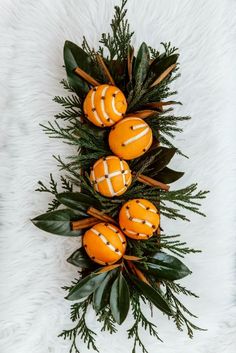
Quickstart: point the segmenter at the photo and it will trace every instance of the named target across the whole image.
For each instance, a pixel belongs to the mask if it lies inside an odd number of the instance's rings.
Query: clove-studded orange
[[[102,265],[108,265],[112,264],[116,262],[124,255],[126,247],[126,239],[124,235],[121,230],[112,224],[106,223],[98,223],[88,230],[85,233],[83,237],[83,245],[88,255],[93,261]]]
[[[118,156],[127,160],[133,159],[138,157],[144,154],[150,147],[152,143],[153,139],[152,131],[148,124],[143,120],[139,118],[135,117],[127,117],[119,122],[114,126],[112,128],[109,135],[109,144],[110,148],[114,154]]]
[[[145,199],[132,199],[125,203],[122,207],[119,214],[119,224],[121,228],[122,232],[123,232],[129,237],[134,239],[143,240],[147,239],[152,236],[157,229],[159,225],[160,221],[160,217],[157,208],[151,202]]]
[[[104,196],[108,197],[112,197],[122,195],[127,189],[131,183],[132,177],[130,169],[126,161],[123,160],[116,156],[106,156],[108,157],[103,157],[98,160],[93,166],[90,175],[90,180],[93,185],[94,189]]]
[[[105,84],[104,85],[100,85],[93,88],[89,91],[84,101],[83,107],[85,116],[95,125],[101,127],[111,126],[117,122],[122,119],[127,109],[127,104],[125,96],[119,88]]]

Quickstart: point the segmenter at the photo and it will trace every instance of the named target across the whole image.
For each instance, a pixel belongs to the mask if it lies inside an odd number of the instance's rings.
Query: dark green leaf
[[[114,282],[111,289],[110,298],[110,304],[112,315],[114,319],[118,324],[122,324],[122,323],[125,319],[129,311],[130,297],[129,289],[126,281],[121,272],[117,278]]]
[[[155,176],[157,180],[164,183],[169,184],[176,181],[181,178],[184,174],[184,172],[181,172],[173,170],[167,167],[165,167]]]
[[[81,216],[86,217],[88,217],[88,214],[86,212],[90,206],[96,207],[100,205],[93,199],[89,196],[80,192],[64,192],[56,195],[57,199],[64,205],[68,207],[78,211],[77,213]]]
[[[153,75],[154,74],[152,81],[154,81],[168,68],[172,65],[176,63],[178,59],[179,54],[173,54],[173,55],[161,57],[159,57],[153,61],[153,62],[150,66],[150,71]]]
[[[155,289],[149,285],[143,282],[136,277],[132,275],[130,275],[131,278],[134,283],[138,289],[142,292],[144,296],[154,304],[160,310],[168,315],[172,316],[172,312],[171,308],[160,290]]]
[[[70,291],[66,299],[71,300],[78,300],[88,296],[94,292],[101,284],[106,277],[108,273],[102,273],[98,274],[94,272],[79,281]]]
[[[81,268],[85,268],[94,269],[95,267],[95,263],[92,261],[90,259],[83,247],[82,247],[78,249],[66,260],[71,264]]]
[[[137,54],[134,65],[133,74],[135,82],[135,91],[139,91],[147,75],[147,74],[149,67],[149,63],[150,59],[149,50],[146,44],[146,43],[143,42],[140,47]]]
[[[93,296],[93,303],[94,309],[98,312],[106,306],[109,302],[110,291],[111,289],[112,280],[114,276],[117,271],[115,270],[113,270],[108,272],[106,277],[99,287],[94,291]]]
[[[176,280],[185,277],[191,273],[187,266],[183,264],[180,260],[173,256],[167,254],[163,252],[158,252],[151,257],[147,257],[143,264],[141,261],[137,263],[137,266],[144,271],[146,271],[151,274],[155,275],[157,279],[161,279]]]
[[[64,61],[68,79],[69,84],[75,89],[77,93],[83,97],[89,90],[89,86],[87,82],[76,74],[74,73],[74,69],[79,66],[83,70],[90,75],[94,77],[94,64],[91,58],[85,51],[75,44],[67,40],[64,45]]]
[[[144,171],[143,169],[142,172],[144,174],[145,174],[149,175],[154,178],[157,173],[163,169],[170,161],[173,157],[176,152],[176,148],[158,147],[156,148],[148,151],[145,155],[140,158],[137,158],[131,166],[133,170],[138,172],[139,168],[140,170],[140,165],[147,165],[147,166]]]
[[[71,210],[69,209],[62,209],[64,210],[59,210],[51,212],[46,213],[38,216],[36,218],[32,219],[33,224],[39,228],[47,232],[59,235],[66,236],[78,236],[82,234],[81,230],[76,231],[72,231],[71,228],[71,221],[73,221],[81,219],[81,217]]]

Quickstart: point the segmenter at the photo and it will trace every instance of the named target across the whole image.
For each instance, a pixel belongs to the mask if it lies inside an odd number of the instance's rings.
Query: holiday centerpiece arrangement
[[[79,276],[70,286],[64,287],[67,292],[66,299],[72,301],[71,316],[75,326],[59,335],[71,340],[70,352],[79,352],[78,336],[86,343],[88,348],[98,351],[95,338],[96,333],[87,326],[86,315],[92,309],[101,325],[101,330],[115,333],[118,325],[122,324],[128,315],[133,321],[126,336],[133,340],[133,353],[140,347],[143,353],[148,352],[140,336],[140,328],[161,341],[157,327],[143,311],[143,305],[150,307],[150,317],[155,307],[168,319],[172,319],[179,330],[186,329],[191,338],[194,330],[203,330],[189,320],[194,316],[179,299],[178,294],[197,297],[177,281],[192,273],[182,260],[185,254],[200,252],[191,248],[181,239],[181,235],[169,235],[164,233],[165,218],[189,221],[182,209],[203,215],[199,209],[199,201],[205,198],[207,191],[197,191],[197,183],[177,190],[168,186],[183,176],[183,172],[173,170],[167,166],[176,153],[185,156],[173,143],[175,134],[182,131],[178,124],[190,117],[173,115],[173,106],[181,103],[168,98],[177,93],[171,90],[170,85],[179,75],[178,53],[176,48],[167,43],[162,43],[163,51],[159,52],[143,42],[137,51],[131,45],[132,35],[126,16],[125,4],[127,0],[123,0],[121,6],[116,6],[110,34],[103,34],[98,50],[91,48],[85,38],[81,47],[69,41],[64,42],[64,60],[67,78],[60,81],[69,94],[64,97],[55,96],[54,101],[63,106],[64,110],[55,116],[55,120],[42,127],[50,137],[58,138],[71,145],[71,154],[65,161],[59,156],[54,156],[63,172],[60,189],[51,174],[49,187],[40,181],[38,191],[50,193],[55,197],[50,201],[48,211],[32,220],[35,225],[45,231],[63,236],[78,238],[78,247],[67,260],[71,264],[78,267]]]

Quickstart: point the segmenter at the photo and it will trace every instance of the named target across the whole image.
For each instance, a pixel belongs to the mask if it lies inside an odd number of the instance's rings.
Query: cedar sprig
[[[34,191],[50,193],[55,196],[58,194],[57,186],[57,182],[54,179],[51,173],[50,176],[49,186],[46,186],[42,181],[38,181],[38,183],[39,187]],[[47,212],[50,212],[55,210],[60,206],[60,202],[56,199],[58,198],[53,198],[53,200],[48,203],[48,207]]]
[[[140,326],[144,329],[144,330],[149,332],[150,335],[154,337],[158,340],[162,342],[162,341],[158,334],[156,325],[154,324],[146,318],[141,309],[140,298],[142,298],[141,296],[134,292],[130,299],[131,301],[131,307],[134,320],[134,324],[131,328],[127,330],[129,340],[130,339],[134,339],[132,353],[136,353],[136,348],[138,345],[141,349],[143,353],[148,353],[147,349],[145,347],[140,337],[140,332],[139,334]]]
[[[194,331],[195,330],[202,331],[206,331],[206,330],[197,326],[191,322],[187,315],[194,318],[197,318],[197,316],[190,312],[186,307],[177,297],[174,293],[173,286],[171,284],[175,282],[166,281],[163,281],[166,291],[166,295],[165,293],[166,298],[172,306],[174,311],[174,321],[178,330],[183,331],[184,327],[186,328],[188,336],[193,339]],[[196,297],[195,293],[190,292],[186,295],[191,295]],[[182,293],[184,294],[183,290]]]
[[[187,245],[187,243],[178,239],[175,239],[181,237],[181,235],[180,234],[168,236],[161,234],[160,237],[160,248],[163,249],[163,248],[180,257],[185,258],[183,257],[187,254],[194,253],[199,253],[202,251],[197,249],[189,248]]]
[[[125,18],[127,11],[125,7],[127,0],[122,0],[121,6],[115,6],[115,10],[114,17],[111,22],[111,33],[103,33],[100,42],[103,46],[99,46],[99,53],[104,57],[104,48],[108,49],[109,56],[106,57],[110,61],[116,59],[122,61],[126,59],[129,46],[130,46],[132,36],[133,36],[134,32],[130,32],[130,27],[127,19]]]
[[[76,342],[78,335],[87,346],[88,349],[92,349],[99,352],[95,344],[95,339],[96,333],[89,328],[86,322],[86,315],[91,303],[91,296],[82,301],[75,304],[71,306],[71,319],[73,322],[77,321],[76,326],[71,329],[67,330],[63,330],[59,336],[57,336],[66,339],[72,340],[70,351],[68,352],[72,353],[74,352],[76,353],[80,353]]]
[[[117,332],[116,324],[111,313],[111,310],[109,306],[106,306],[106,307],[100,310],[99,313],[97,313],[98,320],[102,325],[101,331],[106,331],[112,334]]]

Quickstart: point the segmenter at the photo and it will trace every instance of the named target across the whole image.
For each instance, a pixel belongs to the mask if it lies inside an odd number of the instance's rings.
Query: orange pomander
[[[135,117],[128,117],[119,122],[114,126],[110,132],[109,137],[109,144],[110,148],[114,154],[122,158],[129,160],[136,158],[144,154],[150,147],[152,143],[153,139],[152,131],[148,124],[143,120],[139,118]]]
[[[122,195],[127,189],[130,185],[132,180],[131,172],[127,163],[123,160],[115,156],[108,156],[100,159],[94,164],[90,174],[90,180],[94,187],[94,189],[104,196],[108,197],[112,197]]]
[[[143,240],[147,239],[152,236],[157,229],[159,225],[160,221],[160,217],[156,208],[153,204],[145,199],[133,199],[124,204],[121,209],[119,215],[119,223],[122,231],[129,237],[134,239]]]
[[[125,96],[119,88],[105,84],[103,85],[97,86],[91,89],[87,95],[84,101],[83,107],[85,115],[91,122],[97,126],[102,127],[111,126],[117,122],[122,119],[127,109],[127,104]]]
[[[102,265],[108,265],[112,264],[116,262],[124,255],[126,247],[126,239],[124,235],[119,228],[111,224],[105,223],[98,223],[88,230],[85,233],[83,237],[83,245],[88,255],[93,261]]]

